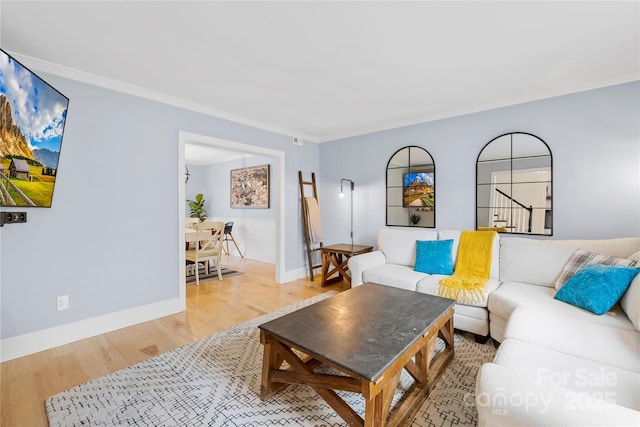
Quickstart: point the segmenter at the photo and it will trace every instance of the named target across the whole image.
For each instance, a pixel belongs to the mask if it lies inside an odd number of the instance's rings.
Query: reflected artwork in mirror
[[[386,226],[394,226],[435,227],[435,166],[432,156],[425,149],[415,146],[408,146],[400,149],[391,157],[387,165],[386,176]]]
[[[543,140],[532,134],[521,132],[516,132],[499,136],[487,143],[478,156],[476,168],[476,226],[477,230],[490,229],[505,233],[537,235],[553,235],[552,220],[553,216],[552,203],[552,156],[549,147]]]

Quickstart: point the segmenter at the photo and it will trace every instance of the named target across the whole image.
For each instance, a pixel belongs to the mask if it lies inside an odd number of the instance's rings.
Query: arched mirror
[[[387,165],[386,178],[386,226],[394,226],[435,227],[435,166],[432,156],[425,149],[415,146],[407,146],[397,151],[390,159]]]
[[[548,145],[541,139],[529,133],[517,132],[499,136],[486,144],[478,156],[476,172],[476,208],[476,229],[494,229],[498,232],[537,235],[553,235],[552,220],[552,156]]]

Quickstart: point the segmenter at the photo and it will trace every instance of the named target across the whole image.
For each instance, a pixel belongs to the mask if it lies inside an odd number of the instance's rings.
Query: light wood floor
[[[189,343],[247,320],[330,290],[343,291],[349,287],[343,281],[322,289],[318,275],[313,283],[306,278],[280,285],[274,282],[275,270],[272,264],[229,256],[223,256],[223,266],[244,272],[244,274],[225,278],[221,281],[213,280],[202,282],[200,286],[187,285],[187,311],[108,333],[2,363],[0,367],[0,386],[1,390],[0,413],[0,426],[5,427],[48,426],[44,406],[45,398],[77,385],[126,367],[175,348]]]

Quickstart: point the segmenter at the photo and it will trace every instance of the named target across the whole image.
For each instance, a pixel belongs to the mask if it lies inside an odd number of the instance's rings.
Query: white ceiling
[[[78,71],[163,95],[203,111],[315,141],[324,141],[640,79],[640,14],[638,1],[502,2],[468,1],[359,2],[262,2],[166,1],[108,2],[6,1],[0,1],[0,45],[36,70],[52,63],[71,73]]]

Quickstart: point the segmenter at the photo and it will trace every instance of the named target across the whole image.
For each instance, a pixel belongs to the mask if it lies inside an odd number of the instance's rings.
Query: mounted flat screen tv
[[[403,180],[403,207],[417,207],[424,208],[427,210],[432,210],[435,204],[434,191],[434,172],[411,172],[409,173],[404,173]]]
[[[58,172],[58,165],[69,99],[62,94],[0,48],[0,206],[51,207],[56,179]]]

